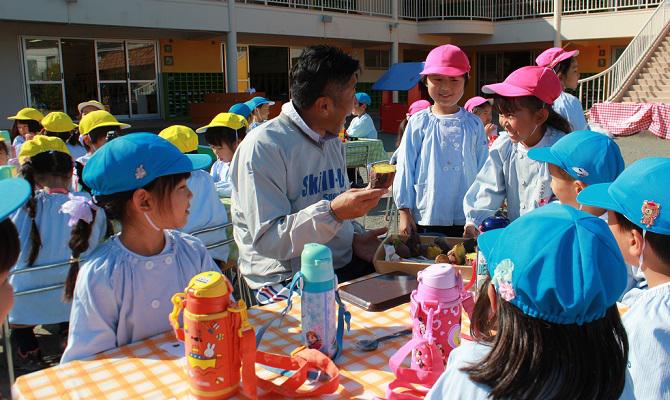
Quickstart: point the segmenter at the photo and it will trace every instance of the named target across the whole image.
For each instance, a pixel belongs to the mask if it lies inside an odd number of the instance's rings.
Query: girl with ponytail
[[[31,195],[25,205],[10,216],[19,233],[20,253],[13,271],[28,269],[34,267],[61,263],[84,256],[100,242],[107,229],[105,214],[92,208],[88,194],[69,192],[73,171],[73,160],[64,142],[59,138],[40,135],[23,144],[19,156],[20,174],[31,185]],[[32,330],[36,324],[62,324],[62,331],[66,331],[70,310],[70,303],[64,300],[61,290],[52,290],[37,294],[17,297],[15,305],[10,314],[10,323],[14,324],[12,336],[17,344],[17,362],[29,369],[39,366],[41,357],[38,343]],[[68,265],[61,267],[10,276],[10,282],[14,287],[15,293],[64,283],[68,272]]]

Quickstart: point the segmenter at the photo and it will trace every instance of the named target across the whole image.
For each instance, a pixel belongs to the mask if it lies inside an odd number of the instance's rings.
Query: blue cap
[[[528,153],[528,157],[534,160],[555,165],[562,169],[572,177],[589,185],[603,183],[613,182],[624,169],[625,164],[618,145],[609,137],[600,133],[585,130],[576,131],[564,136],[550,147],[531,149]]]
[[[590,186],[581,191],[577,198],[579,203],[615,211],[623,215],[630,221],[644,230],[664,235],[670,235],[670,158],[651,157],[639,160],[628,166],[614,182],[595,185]]]
[[[228,112],[231,113],[239,115],[245,118],[245,119],[248,118],[252,111],[246,103],[237,103],[235,104],[229,108]]]
[[[372,101],[370,96],[367,93],[363,92],[359,92],[355,94],[356,100],[357,98],[358,103],[363,104],[370,105]]]
[[[265,104],[273,105],[276,103],[275,102],[261,96],[257,96],[244,103],[248,106],[251,111],[255,110],[258,107]]]
[[[183,154],[178,148],[168,141],[152,133],[132,133],[115,139],[107,143],[90,158],[83,171],[83,180],[91,189],[92,195],[106,195],[133,190],[143,187],[159,177],[173,174],[189,172],[208,167],[212,160],[207,154]]]
[[[14,178],[10,179],[4,179],[0,181],[0,193],[3,193],[0,197],[0,221],[3,220],[20,207],[27,201],[31,193],[31,186],[25,179],[19,178]]]
[[[506,228],[485,232],[479,236],[478,244],[486,259],[492,282],[501,298],[511,303],[528,316],[558,324],[583,324],[602,318],[624,291],[627,283],[627,273],[623,258],[616,242],[607,224],[599,218],[566,205],[552,203],[531,212],[517,219]]]

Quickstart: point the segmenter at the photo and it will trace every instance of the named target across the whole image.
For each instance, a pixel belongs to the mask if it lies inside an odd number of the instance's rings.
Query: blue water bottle
[[[339,352],[338,343],[336,287],[337,284],[333,266],[332,253],[328,247],[320,244],[310,243],[305,245],[301,257],[301,271],[303,284],[301,302],[301,321],[303,342],[306,347],[319,350],[331,358],[335,358]]]

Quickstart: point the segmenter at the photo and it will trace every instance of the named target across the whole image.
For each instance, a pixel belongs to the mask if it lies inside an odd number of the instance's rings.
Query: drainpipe
[[[391,0],[392,10],[392,15],[393,23],[389,26],[391,26],[392,43],[391,52],[391,65],[399,62],[399,36],[398,32],[399,20],[398,4],[399,0]],[[398,103],[398,91],[393,91],[392,95],[392,99],[393,103]]]
[[[554,47],[562,47],[561,45],[562,41],[561,28],[562,1],[563,0],[554,0],[553,4],[554,6],[554,15],[553,22],[555,30]]]
[[[229,30],[226,36],[226,64],[225,66],[226,70],[227,92],[232,93],[237,92],[237,37],[235,1],[231,0],[228,0],[228,16]]]

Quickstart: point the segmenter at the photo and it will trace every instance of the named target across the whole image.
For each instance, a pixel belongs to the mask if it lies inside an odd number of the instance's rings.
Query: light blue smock
[[[183,292],[193,276],[206,271],[220,271],[199,239],[179,231],[165,230],[165,248],[157,255],[148,257],[131,252],[122,243],[119,235],[114,236],[98,247],[82,267],[77,280],[72,307],[67,347],[61,359],[61,363],[87,358],[104,351],[138,341],[171,330],[168,317],[172,309],[171,297],[176,293]]]
[[[196,231],[206,230],[211,228],[220,227],[228,222],[228,218],[226,210],[217,193],[213,179],[206,171],[201,170],[197,170],[192,172],[190,177],[187,182],[188,188],[192,192],[193,196],[190,202],[189,213],[187,224],[179,230],[193,235]],[[225,228],[220,228],[213,231],[199,233],[195,235],[201,240],[206,247],[225,240],[227,237]],[[229,252],[229,245],[224,245],[208,249],[210,255],[216,260],[227,261]]]
[[[73,160],[76,160],[86,155],[87,151],[83,146],[79,145],[74,145],[67,143],[66,144],[66,145],[68,149]]]
[[[629,348],[629,355],[628,370],[632,378],[635,397],[639,399],[670,399],[670,283],[665,283],[652,288],[645,289],[633,289],[625,295],[623,302],[631,308],[621,317],[628,336]]]
[[[416,223],[422,225],[452,226],[464,224],[463,198],[487,159],[488,153],[487,137],[480,119],[462,108],[453,115],[437,116],[428,109],[418,112],[410,117],[397,154],[397,169],[393,186],[394,198],[398,209],[410,209]]]
[[[426,400],[440,400],[444,399],[463,400],[489,400],[490,388],[483,384],[472,381],[466,372],[461,371],[461,369],[481,362],[492,349],[489,345],[479,343],[467,340],[463,340],[460,345],[450,353],[446,369],[425,397]],[[628,375],[626,381],[623,392],[619,399],[633,399],[632,390],[632,384]],[[551,381],[547,386],[547,394],[538,398],[551,398]]]
[[[67,194],[57,193],[49,194],[43,191],[38,191],[35,196],[37,210],[35,219],[41,239],[42,245],[33,267],[62,263],[68,262],[65,265],[52,269],[22,273],[10,276],[9,280],[13,287],[15,293],[62,284],[66,281],[71,255],[69,244],[71,229],[68,225],[69,215],[58,212],[62,205],[69,199]],[[69,320],[71,303],[62,301],[63,287],[44,292],[26,295],[15,296],[15,303],[9,315],[10,323],[31,325],[40,324],[54,324]],[[18,229],[21,249],[17,262],[11,271],[31,269],[27,266],[31,245],[30,236],[32,221],[25,206],[17,210],[10,218]],[[104,237],[106,230],[106,219],[104,210],[98,209],[89,241],[89,250],[80,255],[80,259],[86,259]],[[74,193],[74,195],[90,198],[87,193]]]
[[[576,97],[564,91],[559,96],[554,102],[552,107],[557,113],[565,118],[571,125],[574,131],[583,130],[587,130],[588,126],[584,115],[584,111],[581,103]]]
[[[232,185],[230,177],[230,162],[226,162],[217,159],[213,164],[210,170],[210,174],[212,177],[215,184],[216,190],[219,197],[231,197],[232,189]]]
[[[354,117],[351,121],[349,126],[346,130],[346,134],[351,137],[373,139],[378,139],[378,134],[373,121],[369,114],[366,113],[361,116]]]
[[[493,144],[490,150],[489,156],[474,182],[468,190],[463,201],[463,205],[467,224],[472,224],[478,227],[484,219],[495,214],[507,199],[508,218],[512,221],[536,208],[549,202],[554,194],[551,188],[551,177],[547,164],[530,159],[527,154],[530,149],[521,143],[513,143],[507,133],[501,135]],[[549,147],[565,135],[554,128],[548,127],[542,139],[533,148]]]

